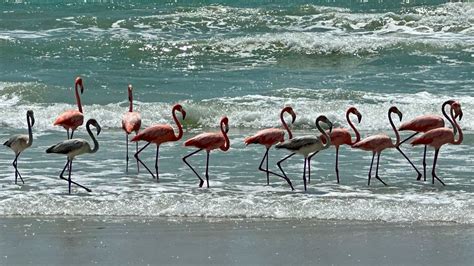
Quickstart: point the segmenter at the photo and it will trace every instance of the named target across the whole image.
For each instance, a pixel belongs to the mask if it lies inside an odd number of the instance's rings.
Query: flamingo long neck
[[[283,115],[284,113],[284,112],[283,110],[280,114],[280,117],[283,127],[287,130],[288,134],[288,139],[292,139],[293,135],[292,137],[292,133],[289,127],[284,119]]]
[[[176,110],[177,109],[173,108],[172,115],[175,122],[178,128],[178,134],[179,135],[175,136],[175,140],[177,140],[181,139],[183,135],[183,131],[181,123],[179,121],[176,116]]]
[[[453,144],[458,145],[462,143],[463,139],[463,133],[461,128],[454,117],[453,109],[451,109],[450,114],[451,112],[451,116],[452,122],[451,120],[449,121],[453,124],[454,122],[455,127],[453,127],[453,131],[454,137],[456,134],[456,127],[459,132],[459,135],[458,140],[454,140],[453,143]]]
[[[354,145],[356,143],[360,141],[360,134],[359,132],[350,119],[349,115],[350,113],[351,112],[346,112],[346,119],[348,123],[354,132],[355,132],[356,138],[354,142],[350,142],[352,143],[349,145]]]
[[[394,147],[397,147],[400,143],[400,136],[397,130],[391,117],[391,112],[389,111],[388,115],[389,121],[396,136],[396,141],[394,145],[393,143]]]
[[[78,89],[78,85],[76,82],[75,87],[75,92],[76,100],[78,107],[79,112],[82,113],[83,113],[81,102],[80,95]]]
[[[129,91],[129,112],[133,112],[133,96],[131,91]]]
[[[453,120],[455,121],[453,114],[453,109],[451,106],[451,119],[449,116],[446,112],[445,107],[445,106],[449,103],[445,102],[442,107],[442,112],[445,118],[449,121],[452,126],[453,130],[453,134],[456,135],[457,133],[457,128]]]
[[[99,144],[96,138],[92,132],[90,128],[90,124],[87,124],[86,129],[87,127],[87,131],[92,140],[94,144],[94,145],[93,149],[89,150],[89,153],[93,153],[97,152],[97,151],[99,148]]]
[[[328,133],[321,127],[319,123],[322,121],[318,121],[316,124],[317,129],[322,133],[327,141],[326,142],[323,147],[324,149],[328,148],[331,144],[331,139]]]
[[[225,130],[224,129],[224,123],[221,123],[221,132],[225,140],[225,144],[219,148],[223,151],[225,151],[229,150],[230,146],[230,141]]]
[[[28,131],[29,138],[27,144],[27,146],[31,146],[33,142],[32,124],[32,118],[28,115],[27,117]]]

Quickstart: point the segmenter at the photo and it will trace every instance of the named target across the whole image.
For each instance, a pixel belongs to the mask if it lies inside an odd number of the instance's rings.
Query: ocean
[[[441,1],[392,1],[388,3],[324,1],[169,1],[160,4],[149,1],[1,1],[0,11],[0,140],[5,141],[13,134],[27,133],[26,110],[33,109],[36,120],[33,146],[22,154],[17,162],[26,184],[14,185],[13,154],[7,147],[0,148],[0,216],[96,216],[249,218],[302,219],[365,221],[474,224],[474,73],[474,5],[470,3],[445,3]],[[319,134],[314,125],[315,118],[323,113],[337,126],[346,126],[345,110],[354,105],[364,116],[357,126],[364,137],[383,131],[394,137],[387,119],[387,111],[393,104],[401,110],[404,122],[421,114],[441,114],[441,104],[447,99],[457,99],[461,104],[465,115],[460,123],[466,138],[461,145],[446,145],[441,149],[437,172],[447,185],[430,184],[433,149],[428,150],[428,182],[416,181],[416,173],[395,149],[382,152],[380,176],[388,183],[386,187],[374,180],[369,188],[366,181],[372,153],[341,147],[339,156],[341,184],[336,184],[334,168],[335,148],[324,150],[313,159],[311,182],[306,193],[302,190],[302,156],[295,156],[283,164],[296,189],[293,193],[282,179],[272,176],[267,187],[265,175],[257,170],[265,148],[257,145],[245,146],[242,139],[265,127],[280,127],[279,112],[283,106],[292,106],[297,114],[293,135]],[[172,123],[171,106],[180,102],[188,114],[183,124],[185,133],[181,141],[161,145],[159,183],[142,169],[138,175],[132,159],[130,173],[125,173],[125,135],[121,128],[122,114],[128,110],[127,84],[134,86],[135,109],[141,113],[144,127],[159,123]],[[82,97],[85,119],[96,118],[104,130],[98,138],[101,147],[97,153],[79,156],[74,163],[73,180],[91,188],[91,194],[74,187],[72,195],[67,195],[67,182],[57,178],[65,162],[64,156],[46,154],[45,149],[67,137],[64,129],[53,125],[54,119],[65,110],[76,108],[73,87],[76,76],[83,77],[85,90]],[[210,188],[198,188],[198,178],[180,159],[194,150],[182,146],[184,140],[204,131],[218,131],[219,118],[224,115],[229,116],[231,149],[227,152],[212,151],[210,162]],[[404,144],[403,148],[421,171],[423,148]],[[284,151],[272,149],[270,153],[270,168],[277,172],[276,161],[288,154]],[[142,153],[142,159],[153,169],[155,149],[151,146]],[[189,160],[201,172],[205,169],[205,153]],[[83,125],[74,136],[90,140]]]

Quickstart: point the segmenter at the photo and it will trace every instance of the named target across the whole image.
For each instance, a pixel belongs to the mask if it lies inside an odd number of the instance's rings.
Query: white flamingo
[[[86,140],[82,139],[69,139],[56,144],[52,146],[45,151],[48,153],[52,153],[63,154],[67,155],[67,162],[62,171],[59,177],[62,179],[67,180],[69,184],[69,194],[71,194],[71,184],[74,184],[84,189],[89,192],[92,190],[71,180],[72,162],[75,157],[82,154],[89,153],[93,153],[97,152],[99,148],[99,144],[97,140],[93,134],[90,128],[91,125],[95,127],[97,131],[97,137],[101,131],[101,127],[95,119],[89,119],[86,124],[86,129],[94,144],[92,149],[90,145]],[[63,174],[68,166],[69,169],[68,179],[64,178]]]
[[[291,139],[288,139],[282,143],[276,145],[275,147],[278,149],[286,149],[292,152],[291,154],[285,157],[277,163],[279,168],[285,177],[287,177],[280,164],[297,153],[304,156],[304,171],[303,176],[304,188],[306,192],[306,168],[307,162],[309,165],[308,155],[328,148],[331,144],[330,138],[327,132],[320,126],[320,122],[323,122],[328,125],[329,129],[329,134],[332,130],[332,122],[329,121],[326,116],[320,115],[316,120],[316,127],[321,133],[328,141],[324,144],[319,136],[305,136],[295,137]]]
[[[15,152],[15,158],[12,163],[15,170],[15,185],[17,183],[18,176],[24,185],[24,181],[17,167],[17,161],[19,156],[24,150],[28,148],[32,145],[33,141],[32,127],[35,123],[34,114],[32,110],[28,110],[27,113],[28,135],[21,134],[13,136],[3,144]]]

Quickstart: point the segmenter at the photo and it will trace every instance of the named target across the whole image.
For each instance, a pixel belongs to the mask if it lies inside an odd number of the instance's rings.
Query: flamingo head
[[[186,115],[186,112],[180,104],[175,104],[173,107],[173,111],[176,111],[174,110],[181,112],[182,116],[182,119],[185,119]]]
[[[285,107],[282,109],[281,114],[283,114],[285,112],[289,113],[292,117],[292,123],[293,125],[296,119],[296,114],[293,109],[292,107],[288,106],[286,107]]]
[[[88,126],[91,125],[95,127],[97,131],[97,136],[99,135],[101,131],[101,127],[98,122],[94,119],[89,119],[87,122],[86,127],[90,127]]]
[[[128,97],[130,102],[133,101],[133,97],[132,94],[133,88],[131,84],[129,84],[128,87]]]
[[[328,125],[329,129],[329,132],[332,132],[333,124],[326,116],[322,115],[321,115],[317,117],[316,121],[316,125],[318,125],[319,122],[323,122]]]
[[[80,86],[81,91],[81,95],[82,94],[84,90],[83,81],[81,77],[77,77],[75,81],[75,86],[77,86],[75,87]]]
[[[356,115],[358,119],[358,123],[360,123],[361,122],[362,116],[360,112],[358,111],[356,107],[350,107],[347,111],[347,113],[351,113]]]
[[[33,110],[28,110],[27,113],[27,117],[31,118],[31,125],[32,127],[35,123],[35,120]]]
[[[451,109],[454,113],[454,117],[455,119],[459,117],[459,120],[461,120],[463,115],[462,108],[461,110],[461,105],[458,101],[454,101],[451,105]]]
[[[389,110],[389,117],[391,113],[396,113],[399,117],[400,121],[401,121],[403,116],[401,112],[396,106],[392,106]]]
[[[229,127],[228,122],[229,124],[228,118],[229,117],[225,116],[221,118],[221,123],[220,121],[221,126],[221,130],[227,134],[229,130]]]

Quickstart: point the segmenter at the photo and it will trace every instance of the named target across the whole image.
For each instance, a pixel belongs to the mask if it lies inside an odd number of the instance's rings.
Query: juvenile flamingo
[[[336,128],[332,130],[329,134],[331,139],[331,145],[335,146],[336,150],[336,156],[335,169],[337,181],[338,185],[340,182],[339,175],[338,162],[339,146],[344,144],[351,146],[360,141],[360,134],[356,128],[353,124],[349,117],[350,113],[356,115],[358,119],[358,123],[361,123],[362,116],[358,110],[354,107],[350,107],[346,112],[346,119],[348,123],[352,129],[355,133],[356,139],[353,141],[350,133],[348,129],[344,128]],[[310,173],[311,158],[319,152],[316,152],[308,157],[308,172]],[[323,138],[324,143],[326,140],[323,135],[320,135],[320,138]],[[308,183],[311,181],[308,177]]]
[[[18,176],[24,185],[24,181],[17,167],[17,161],[19,156],[23,151],[31,146],[33,142],[32,128],[35,122],[33,110],[28,110],[27,113],[28,135],[15,135],[11,137],[3,144],[13,150],[15,154],[15,158],[12,163],[15,170],[15,185],[17,183]]]
[[[292,133],[286,122],[283,117],[285,112],[289,113],[292,117],[292,125],[296,119],[296,115],[292,108],[288,106],[282,109],[280,115],[280,119],[283,127],[286,130],[276,128],[271,128],[265,129],[258,131],[255,135],[245,138],[244,142],[246,145],[253,144],[260,144],[266,146],[266,151],[262,160],[258,168],[258,170],[265,172],[267,177],[267,185],[269,185],[269,175],[270,173],[281,177],[285,179],[292,188],[293,188],[291,181],[283,176],[279,174],[269,171],[268,166],[269,162],[268,158],[269,150],[272,146],[276,144],[284,141],[285,130],[289,133],[288,134],[288,139],[292,139]],[[266,169],[261,168],[266,158]]]
[[[189,147],[190,145],[199,149],[187,155],[182,158],[185,164],[188,165],[200,180],[199,187],[203,186],[204,181],[196,171],[186,160],[189,157],[205,149],[207,154],[205,178],[206,177],[207,186],[209,189],[209,177],[208,173],[209,161],[209,157],[211,150],[220,149],[223,151],[227,151],[230,147],[230,142],[227,134],[229,130],[228,122],[228,118],[225,116],[221,118],[220,125],[221,132],[213,132],[203,133],[196,136],[192,138],[187,140],[183,145]]]
[[[89,119],[86,124],[86,129],[94,144],[92,149],[90,145],[85,139],[69,139],[56,144],[52,146],[45,151],[48,153],[52,153],[63,154],[67,155],[67,162],[59,176],[62,180],[67,180],[69,184],[69,194],[71,194],[71,184],[74,184],[84,189],[89,192],[91,192],[91,189],[71,180],[72,162],[75,157],[82,154],[89,153],[96,153],[99,148],[99,144],[96,138],[93,134],[90,128],[91,125],[95,127],[97,131],[97,137],[101,131],[101,127],[95,119]],[[63,175],[67,167],[69,169],[68,178],[66,179]]]
[[[77,128],[83,124],[84,119],[83,112],[79,93],[78,88],[79,86],[82,94],[84,90],[83,82],[81,77],[77,77],[75,81],[75,93],[78,110],[69,110],[62,113],[54,122],[54,126],[58,125],[64,127],[67,131],[67,139],[72,139],[74,132]],[[72,131],[69,137],[69,129],[73,130]]]
[[[122,120],[122,129],[125,131],[126,135],[126,172],[128,172],[129,153],[128,152],[129,134],[131,134],[131,132],[135,132],[135,135],[137,135],[139,130],[140,130],[141,124],[141,117],[139,112],[133,111],[133,98],[132,89],[133,91],[132,85],[128,85],[129,112],[124,113]],[[136,152],[138,152],[138,141],[136,144]],[[139,172],[139,164],[137,159],[137,169]]]
[[[329,128],[329,134],[332,130],[332,123],[328,120],[326,116],[322,115],[316,119],[316,126],[319,131],[325,136],[328,141],[324,145],[320,137],[314,136],[304,136],[292,138],[280,143],[275,146],[278,149],[286,149],[292,152],[291,154],[287,156],[280,160],[277,164],[283,175],[283,176],[288,177],[281,167],[281,163],[291,157],[297,153],[304,156],[304,171],[303,176],[304,188],[305,192],[307,188],[306,173],[306,166],[308,162],[308,155],[312,153],[320,151],[327,148],[331,145],[331,141],[329,136],[327,132],[320,126],[320,122],[327,124]],[[310,173],[307,174],[310,175]]]
[[[416,132],[404,140],[400,142],[400,145],[409,140],[415,136],[420,133],[424,133],[433,129],[438,128],[444,127],[445,125],[444,119],[440,116],[436,115],[422,115],[415,118],[411,120],[401,124],[398,130],[401,131],[412,131]],[[399,146],[395,148],[404,156],[404,158],[408,161],[418,174],[417,180],[420,180],[422,175],[416,167],[400,148]],[[426,157],[427,145],[424,146],[423,165],[423,173],[424,181],[426,181]],[[449,120],[449,118],[445,112],[445,105],[451,105],[456,101],[452,100],[448,100],[443,103],[441,109],[445,117]],[[454,134],[456,134],[456,128],[454,128]]]
[[[435,150],[432,172],[432,184],[434,184],[435,177],[443,186],[445,186],[444,182],[436,175],[436,165],[438,157],[439,151],[442,145],[447,144],[451,144],[458,145],[462,143],[463,139],[463,135],[460,125],[455,121],[458,116],[460,121],[463,115],[460,104],[458,102],[454,102],[451,106],[451,117],[447,116],[448,120],[452,124],[453,129],[448,128],[444,127],[433,129],[425,133],[411,142],[412,146],[421,145],[427,145],[433,147]],[[455,140],[456,131],[460,132],[457,140]],[[453,109],[455,114],[453,116]]]
[[[183,120],[187,116],[185,111],[180,104],[175,104],[172,109],[172,115],[175,122],[178,128],[178,135],[175,135],[174,130],[170,125],[166,124],[159,124],[148,127],[133,137],[131,141],[134,142],[140,141],[142,140],[148,142],[147,144],[138,151],[134,155],[137,161],[143,165],[152,176],[154,179],[155,176],[147,166],[139,159],[138,155],[148,146],[152,143],[156,144],[156,154],[155,163],[156,177],[157,181],[159,181],[158,161],[159,155],[159,149],[160,145],[167,142],[176,141],[180,140],[183,136],[183,132],[181,124],[176,116],[176,111],[181,112]]]
[[[392,120],[391,115],[392,113],[396,113],[399,117],[400,121],[402,120],[402,114],[397,107],[393,106],[388,110],[388,115],[389,121],[396,136],[396,142],[393,144],[391,139],[388,135],[384,134],[379,134],[368,137],[356,143],[352,147],[368,151],[372,151],[373,155],[368,176],[368,185],[370,185],[372,168],[375,155],[377,154],[377,159],[376,174],[375,178],[385,185],[387,185],[378,175],[379,163],[380,159],[380,155],[382,151],[388,148],[395,148],[399,145],[400,141],[400,137],[398,132]]]

